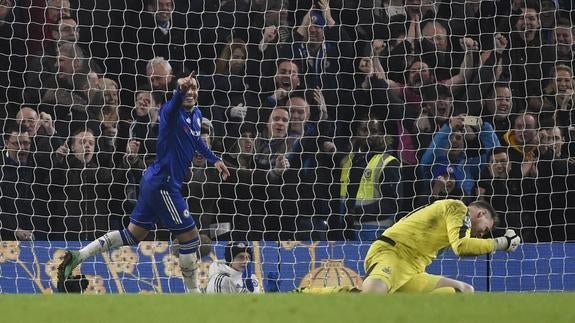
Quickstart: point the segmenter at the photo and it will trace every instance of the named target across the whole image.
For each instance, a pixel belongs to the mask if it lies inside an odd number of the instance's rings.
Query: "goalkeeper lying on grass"
[[[498,222],[497,213],[489,203],[482,201],[476,201],[467,206],[462,201],[447,199],[438,201],[424,207],[416,209],[384,232],[380,238],[373,242],[368,251],[365,260],[366,277],[363,283],[362,292],[381,293],[393,293],[397,292],[420,293],[440,292],[444,293],[465,292],[473,292],[474,288],[470,285],[460,281],[426,273],[425,269],[443,248],[450,247],[459,256],[473,256],[485,254],[498,250],[515,251],[520,243],[520,237],[512,230],[507,230],[504,236],[493,239],[482,239]]]

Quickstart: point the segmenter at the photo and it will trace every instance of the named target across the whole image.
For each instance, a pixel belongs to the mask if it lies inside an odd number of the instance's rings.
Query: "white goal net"
[[[575,185],[575,89],[573,70],[575,59],[575,13],[569,0],[488,0],[301,0],[120,0],[0,0],[0,124],[2,156],[0,167],[0,293],[55,291],[55,269],[64,248],[77,248],[109,231],[126,227],[139,194],[139,180],[158,152],[159,110],[171,97],[179,79],[195,71],[200,87],[198,103],[203,116],[202,137],[232,171],[226,182],[202,156],[195,157],[182,189],[190,212],[204,238],[203,276],[210,262],[222,258],[225,241],[254,241],[251,268],[265,291],[286,291],[301,287],[360,285],[366,248],[388,227],[416,208],[447,197],[469,203],[478,199],[490,202],[501,216],[495,235],[501,235],[506,227],[515,229],[526,243],[516,254],[460,259],[448,251],[432,264],[431,272],[458,278],[486,291],[542,291],[575,289],[573,258]],[[161,223],[138,248],[126,247],[86,261],[79,270],[90,279],[90,293],[183,291],[177,259],[170,251],[172,235]]]

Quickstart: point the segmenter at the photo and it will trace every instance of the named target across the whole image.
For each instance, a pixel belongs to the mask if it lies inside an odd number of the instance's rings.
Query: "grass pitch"
[[[214,322],[287,322],[291,323],[306,322],[343,322],[347,323],[364,322],[501,322],[509,323],[514,322],[575,322],[575,293],[508,293],[481,293],[473,295],[410,295],[400,294],[389,296],[350,294],[315,295],[293,294],[239,295],[187,295],[183,294],[141,295],[0,295],[0,322],[105,322],[199,322],[203,323]]]

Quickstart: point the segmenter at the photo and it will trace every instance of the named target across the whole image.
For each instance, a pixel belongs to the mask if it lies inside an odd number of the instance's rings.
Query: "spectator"
[[[521,8],[512,12],[512,18],[510,21],[512,29],[510,37],[509,50],[505,55],[503,64],[510,66],[507,77],[511,80],[510,84],[515,102],[514,103],[515,112],[519,112],[524,111],[527,107],[529,97],[535,97],[541,94],[543,80],[549,77],[556,59],[555,50],[551,45],[546,45],[542,43],[541,38],[540,6],[535,0],[525,0],[522,4]]]
[[[270,0],[266,1],[262,1],[260,6],[257,1],[252,1],[252,15],[257,17],[250,24],[251,30],[249,42],[254,45],[250,51],[252,57],[261,62],[261,72],[262,76],[271,76],[272,68],[277,60],[282,58],[277,56],[284,52],[289,51],[293,43],[293,37],[288,20],[288,3],[284,0]]]
[[[189,70],[197,67],[186,61],[186,52],[192,53],[192,44],[185,15],[175,10],[174,0],[146,0],[142,11],[130,10],[126,12],[126,27],[123,31],[122,52],[129,73],[134,74],[138,73],[143,74],[146,68],[145,63],[155,57],[161,57],[168,61],[174,70],[174,75],[185,74]],[[135,61],[136,70],[132,70],[129,66],[134,66]]]
[[[554,44],[554,31],[557,24],[558,11],[557,4],[555,0],[541,0],[541,11],[540,15],[541,27],[541,39],[542,43],[547,44]]]
[[[521,212],[521,203],[519,194],[511,189],[518,186],[511,183],[517,179],[510,178],[511,172],[511,165],[506,147],[495,147],[490,154],[488,166],[482,170],[479,181],[477,183],[477,195],[479,199],[482,199],[490,203],[498,213],[503,215],[501,228],[507,227],[519,230],[521,226],[520,216]]]
[[[575,44],[574,37],[574,30],[573,26],[568,18],[560,17],[557,22],[553,36],[553,42],[556,47],[557,56],[557,60],[556,64],[563,64],[569,67],[573,68],[575,60],[575,54],[573,48]]]
[[[103,97],[103,104],[99,113],[98,120],[100,123],[101,136],[98,140],[97,144],[99,155],[98,153],[99,165],[114,166],[113,154],[116,152],[116,140],[118,131],[119,113],[119,93],[118,84],[113,80],[106,78],[100,78],[97,83],[98,88],[101,92]]]
[[[418,141],[423,148],[430,145],[432,135],[438,131],[442,126],[448,123],[453,111],[453,98],[448,87],[440,84],[439,85],[426,87],[423,92],[423,101],[421,113],[417,121],[417,127],[419,131]]]
[[[28,17],[28,12],[24,5],[17,6],[15,0],[5,0],[0,5],[0,103],[5,103],[13,101],[17,104],[22,103],[22,92],[24,88],[24,84],[22,80],[25,76],[24,72],[27,71],[26,58],[28,54],[26,46],[27,32],[27,22],[25,18]],[[0,120],[5,120],[7,116],[7,110],[3,107],[0,111]],[[0,128],[2,125],[2,121],[0,121]]]
[[[79,36],[78,25],[76,21],[73,17],[69,16],[61,16],[56,19],[56,23],[51,33],[52,39],[51,46],[57,45],[58,42],[62,41],[75,42],[79,40]]]
[[[263,94],[265,98],[263,103],[267,106],[272,107],[285,105],[285,103],[291,92],[298,89],[301,85],[299,67],[293,60],[282,59],[278,61],[275,77],[274,75],[274,88]]]
[[[284,107],[275,107],[270,115],[267,126],[261,137],[257,137],[255,142],[256,152],[256,167],[260,169],[274,169],[276,162],[284,163],[288,162],[285,154],[289,152],[293,146],[294,138],[288,136],[290,115],[288,109]]]
[[[331,134],[330,124],[324,121],[328,117],[327,108],[321,90],[315,88],[314,97],[317,105],[313,105],[314,113],[314,119],[310,121],[312,114],[310,106],[305,98],[297,93],[293,93],[287,102],[290,113],[290,128],[289,135],[296,140],[288,156],[290,168],[298,172],[294,184],[283,186],[282,194],[296,197],[297,204],[298,225],[297,231],[302,235],[297,239],[310,240],[309,232],[318,236],[311,239],[325,239],[325,219],[329,213],[329,201],[331,197],[329,190],[331,179],[331,170],[334,166],[333,161],[333,154],[336,150],[334,142],[330,140]]]
[[[58,47],[58,55],[55,74],[49,73],[44,74],[43,92],[41,100],[43,109],[52,116],[56,123],[56,129],[59,135],[67,137],[70,132],[69,120],[81,120],[92,119],[93,112],[91,111],[89,89],[96,87],[97,77],[95,74],[91,73],[88,61],[89,59],[79,47],[72,43],[66,42]]]
[[[49,163],[50,155],[53,151],[63,143],[63,139],[57,135],[57,132],[51,116],[44,112],[38,113],[36,110],[28,106],[22,106],[16,115],[16,122],[26,131],[27,131],[32,141],[30,151],[34,153],[36,161],[38,164],[44,167],[52,167]]]
[[[290,112],[290,118],[288,135],[295,138],[299,139],[304,136],[305,129],[307,122],[310,118],[311,112],[310,107],[305,98],[298,96],[292,95],[286,103],[288,108]],[[318,90],[320,94],[322,92]]]
[[[219,57],[216,61],[216,70],[214,75],[200,77],[202,88],[200,92],[200,100],[205,107],[210,106],[209,110],[205,114],[211,117],[214,127],[215,146],[220,148],[222,139],[231,135],[237,137],[240,124],[244,122],[255,123],[259,121],[259,113],[257,108],[261,105],[254,84],[258,82],[249,75],[257,75],[256,71],[247,71],[247,51],[245,41],[236,38],[229,41],[223,49]],[[222,143],[227,147],[228,143]]]
[[[510,87],[507,83],[497,82],[495,85],[495,91],[491,93],[496,97],[486,100],[484,105],[486,112],[483,119],[484,122],[488,122],[492,125],[499,140],[502,141],[504,135],[510,128],[511,123],[510,120],[511,111],[513,111],[513,101]]]
[[[338,167],[334,167],[332,178],[339,180],[339,185],[333,185],[337,188],[339,198],[332,201],[331,209],[336,210],[333,215],[329,220],[330,231],[328,234],[329,240],[349,239],[356,238],[352,229],[354,219],[351,215],[355,206],[355,200],[361,178],[367,164],[365,160],[365,152],[368,148],[366,145],[366,139],[369,134],[369,115],[359,115],[352,124],[352,132],[353,136],[350,139],[350,145],[349,150],[345,152],[341,151],[336,153],[335,159]]]
[[[258,219],[255,215],[260,216],[265,229],[264,233],[273,239],[278,239],[278,231],[287,239],[293,239],[293,235],[295,228],[295,221],[293,204],[291,209],[282,208],[281,203],[285,202],[292,203],[296,200],[297,195],[284,196],[282,190],[285,182],[294,183],[297,179],[292,172],[284,172],[290,168],[290,163],[287,157],[293,147],[295,138],[288,136],[289,124],[290,117],[289,110],[285,107],[277,107],[272,110],[265,130],[255,138],[255,155],[256,169],[266,171],[267,176],[261,179],[253,179],[259,182],[263,180],[270,184],[253,188],[258,192],[254,192],[255,195],[260,197],[267,196],[263,205],[254,207],[255,213],[251,216]],[[261,214],[259,210],[266,210],[265,214]],[[282,216],[284,212],[288,213],[284,216]],[[279,220],[284,221],[280,224]],[[282,230],[276,230],[281,227]]]
[[[526,241],[536,241],[534,229],[536,224],[535,220],[536,202],[538,191],[536,185],[536,179],[538,172],[537,162],[538,158],[539,133],[537,120],[535,119],[534,115],[526,113],[518,116],[513,123],[513,128],[508,131],[504,136],[502,144],[507,147],[509,158],[511,165],[510,177],[513,181],[509,182],[509,188],[511,193],[520,197],[521,213],[520,218],[515,223],[522,228],[522,235]]]
[[[405,0],[405,12],[408,18],[413,19],[417,16],[422,17],[428,15],[434,15],[435,11],[435,8],[431,1],[427,0]]]
[[[157,104],[154,100],[150,90],[147,86],[143,86],[135,92],[135,105],[131,115],[131,119],[126,121],[120,120],[118,127],[118,136],[121,141],[117,145],[119,151],[125,151],[129,162],[124,166],[143,170],[155,160],[158,131],[158,113],[159,109]]]
[[[294,186],[293,179],[298,177],[293,174],[294,170],[289,170],[289,161],[282,156],[276,158],[275,167],[271,169],[257,169],[255,149],[256,129],[248,124],[244,124],[240,129],[241,134],[236,143],[232,145],[230,150],[222,156],[224,161],[231,166],[230,171],[231,175],[228,181],[219,185],[219,192],[220,202],[218,206],[219,214],[229,215],[231,219],[231,232],[217,236],[218,240],[245,240],[278,239],[279,215],[282,211],[277,202],[287,196],[281,191],[286,185],[287,172],[292,172],[290,185]],[[294,237],[293,229],[288,233],[288,228],[293,228],[293,218],[282,216],[288,226],[283,227],[282,237]]]
[[[40,103],[42,88],[48,73],[56,73],[58,68],[57,59],[59,51],[58,47],[65,42],[76,44],[79,39],[78,26],[76,21],[73,17],[67,16],[58,16],[55,21],[55,25],[51,28],[50,35],[44,42],[40,52],[36,55],[31,55],[26,59],[29,67],[25,79],[26,83],[25,96],[26,101],[35,104]]]
[[[35,228],[32,223],[32,218],[34,211],[32,206],[32,202],[34,195],[32,189],[34,182],[35,165],[30,150],[32,141],[26,129],[13,123],[7,125],[4,137],[4,147],[1,160],[0,169],[0,240],[33,240]]]
[[[202,74],[211,75],[214,70],[214,59],[218,56],[229,41],[236,38],[248,40],[247,30],[251,23],[248,14],[250,7],[249,1],[216,0],[218,1],[194,1],[197,3],[192,10],[192,16],[188,18],[188,22],[190,29],[191,44],[198,44],[192,48],[190,52],[199,56],[198,67]]]
[[[251,213],[258,213],[254,207],[261,206],[257,200],[259,192],[261,195],[263,187],[267,182],[267,171],[258,172],[256,169],[255,157],[255,146],[256,128],[245,123],[240,129],[240,135],[235,143],[224,153],[222,157],[226,164],[230,166],[231,176],[228,182],[220,184],[220,191],[221,197],[229,207],[223,209],[220,213],[230,214],[232,218],[232,223],[230,237],[233,240],[247,240],[249,235],[249,240],[254,239],[253,233],[262,237],[263,233],[254,232],[253,228],[263,228],[262,224],[259,220],[255,222],[253,226],[249,222],[253,220]],[[257,185],[259,183],[263,185]]]
[[[565,65],[556,65],[551,75],[552,78],[546,87],[544,88],[542,97],[531,97],[529,100],[529,104],[528,111],[535,113],[541,113],[541,117],[545,118],[547,116],[546,124],[553,124],[553,112],[558,111],[556,112],[564,111],[557,121],[564,126],[567,124],[564,122],[570,120],[570,111],[575,103],[574,96],[575,98],[573,75],[571,68]]]
[[[385,73],[380,59],[386,46],[382,40],[374,40],[371,45],[370,51],[363,57],[359,59],[358,68],[361,73],[356,73],[356,85],[358,88],[354,93],[354,100],[356,104],[353,110],[349,111],[353,114],[352,120],[358,115],[367,114],[378,120],[384,120],[384,130],[389,140],[388,147],[390,150],[399,151],[398,146],[398,121],[404,117],[404,102],[393,89],[392,91],[385,80]],[[346,138],[337,138],[333,138],[339,150],[349,150],[349,140]],[[336,126],[342,126],[343,122],[339,122]]]
[[[46,39],[51,39],[55,40],[60,39],[55,37],[54,31],[59,29],[58,25],[58,21],[65,17],[72,17],[72,12],[69,0],[47,0],[46,3],[45,13],[45,17],[44,34]]]
[[[399,135],[399,142],[398,149],[402,162],[408,164],[415,166],[417,163],[416,151],[420,148],[416,137],[419,131],[416,125],[416,121],[421,112],[421,90],[423,86],[432,84],[436,82],[436,77],[432,72],[429,64],[421,60],[414,60],[406,73],[407,83],[402,84],[386,78],[386,81],[393,90],[406,102],[405,109],[402,114],[403,118],[397,121],[397,127]],[[473,61],[472,50],[476,49],[477,43],[468,37],[461,40],[461,44],[465,49],[466,53],[458,74],[448,79],[439,82],[449,87],[453,96],[460,89],[465,80],[469,78],[472,71]]]
[[[255,146],[255,140],[256,132],[255,128],[246,125],[241,127],[240,131],[240,135],[237,140],[236,144],[232,145],[223,158],[224,158],[225,162],[230,165],[234,168],[243,169],[254,169],[256,165],[254,160]]]
[[[366,140],[367,152],[365,156],[366,163],[363,174],[359,183],[357,194],[355,198],[355,207],[353,212],[356,220],[355,224],[358,234],[357,239],[361,241],[375,240],[387,228],[395,222],[395,217],[402,208],[401,203],[404,190],[402,186],[401,165],[400,161],[387,150],[386,138],[381,121],[371,120],[368,124],[368,136]]]
[[[485,122],[481,122],[480,117],[467,117],[463,115],[451,117],[449,124],[445,124],[433,137],[432,142],[423,155],[421,161],[419,174],[424,181],[422,190],[423,194],[430,191],[431,187],[429,182],[432,178],[433,171],[431,169],[433,165],[441,165],[453,167],[461,176],[454,176],[461,181],[456,181],[457,187],[461,189],[466,196],[475,196],[475,183],[478,179],[482,166],[486,164],[488,158],[488,154],[491,149],[500,145],[491,125]]]
[[[110,187],[113,178],[120,178],[122,170],[99,167],[95,154],[97,139],[90,128],[80,128],[73,132],[68,143],[58,148],[54,155],[55,167],[51,170],[50,183],[52,187],[50,191],[50,226],[52,231],[48,235],[49,239],[60,240],[90,240],[110,230],[108,200],[113,196]]]
[[[537,145],[539,144],[538,127],[537,121],[533,114],[524,114],[518,116],[513,123],[513,128],[508,131],[504,136],[502,144],[509,147],[509,158],[512,163],[511,177],[516,178],[521,178],[525,176],[534,177],[536,176]]]
[[[301,73],[305,75],[304,82],[306,88],[313,89],[317,87],[328,91],[324,94],[328,105],[334,105],[353,104],[349,91],[353,89],[353,78],[352,80],[354,51],[350,37],[344,29],[338,27],[332,15],[329,0],[320,0],[304,17],[302,23],[297,29],[294,35],[295,57],[300,61]],[[330,119],[337,119],[334,114]]]
[[[156,56],[148,61],[146,68],[146,74],[152,90],[153,99],[157,104],[161,105],[168,100],[168,97],[171,93],[171,91],[174,87],[173,81],[175,80],[171,64],[167,60],[162,57]]]
[[[556,126],[554,127],[540,129],[540,133],[538,154],[536,186],[537,187],[535,215],[535,237],[536,241],[540,241],[565,240],[572,232],[567,233],[566,224],[574,222],[565,216],[565,210],[574,205],[568,201],[573,197],[573,186],[572,181],[573,173],[573,166],[569,164],[568,159],[564,158],[562,154],[562,147],[564,143],[560,128]]]

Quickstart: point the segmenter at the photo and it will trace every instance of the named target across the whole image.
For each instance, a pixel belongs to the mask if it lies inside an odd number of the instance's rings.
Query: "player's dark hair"
[[[493,219],[494,223],[494,227],[496,227],[499,223],[500,222],[499,217],[497,212],[491,204],[483,200],[477,200],[472,202],[469,206],[474,206],[488,211]]]
[[[252,255],[252,251],[250,247],[247,243],[243,242],[229,242],[226,246],[225,250],[224,251],[224,255],[225,261],[229,264],[231,263],[236,256],[240,253],[245,252],[249,254],[251,259]]]

